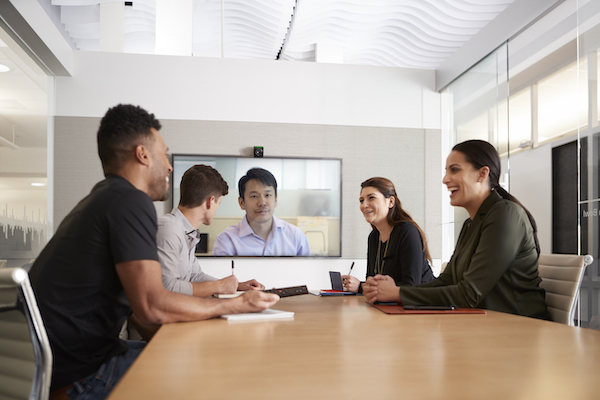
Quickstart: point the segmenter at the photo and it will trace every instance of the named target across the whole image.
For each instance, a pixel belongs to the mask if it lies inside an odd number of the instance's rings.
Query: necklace
[[[387,253],[389,241],[389,237],[388,239],[385,243],[384,248],[384,253],[382,258],[381,255],[381,247],[382,243],[380,239],[378,243],[378,248],[376,256],[375,267],[375,273],[383,275],[383,270]]]

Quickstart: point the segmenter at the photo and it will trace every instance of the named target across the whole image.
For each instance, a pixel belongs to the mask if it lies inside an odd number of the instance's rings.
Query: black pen
[[[231,261],[232,275],[234,275],[234,260]]]
[[[352,262],[348,275],[351,275],[352,270],[354,266],[355,262]]]

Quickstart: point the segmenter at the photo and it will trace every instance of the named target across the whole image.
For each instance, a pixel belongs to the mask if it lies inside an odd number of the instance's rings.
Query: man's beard
[[[164,201],[168,199],[168,191],[169,187],[166,183],[164,177],[155,176],[149,188],[150,196],[153,201]]]

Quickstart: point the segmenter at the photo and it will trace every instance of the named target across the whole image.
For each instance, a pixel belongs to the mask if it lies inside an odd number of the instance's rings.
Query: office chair
[[[566,324],[570,326],[575,326],[575,313],[576,307],[579,303],[579,294],[581,283],[583,279],[585,268],[593,262],[593,258],[590,254],[584,256],[560,254],[541,254],[538,261],[539,267],[539,274],[542,279],[540,286],[546,290],[546,302],[550,313],[554,321]],[[580,324],[580,317],[577,317],[578,325]]]
[[[50,385],[52,362],[52,355],[48,339],[26,271],[20,268],[5,268],[0,270],[0,398],[21,399],[48,399]]]

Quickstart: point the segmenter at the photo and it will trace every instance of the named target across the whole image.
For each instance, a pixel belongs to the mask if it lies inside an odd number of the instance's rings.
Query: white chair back
[[[546,290],[546,301],[550,313],[554,321],[566,324],[570,326],[575,326],[575,311],[579,301],[579,292],[586,266],[593,262],[593,257],[589,255],[581,256],[576,255],[554,254],[541,254],[538,261],[539,267],[539,274],[542,279],[540,286]]]
[[[20,268],[5,268],[0,270],[0,398],[21,399],[48,399],[49,395],[52,363],[52,355],[48,339],[26,271]]]

